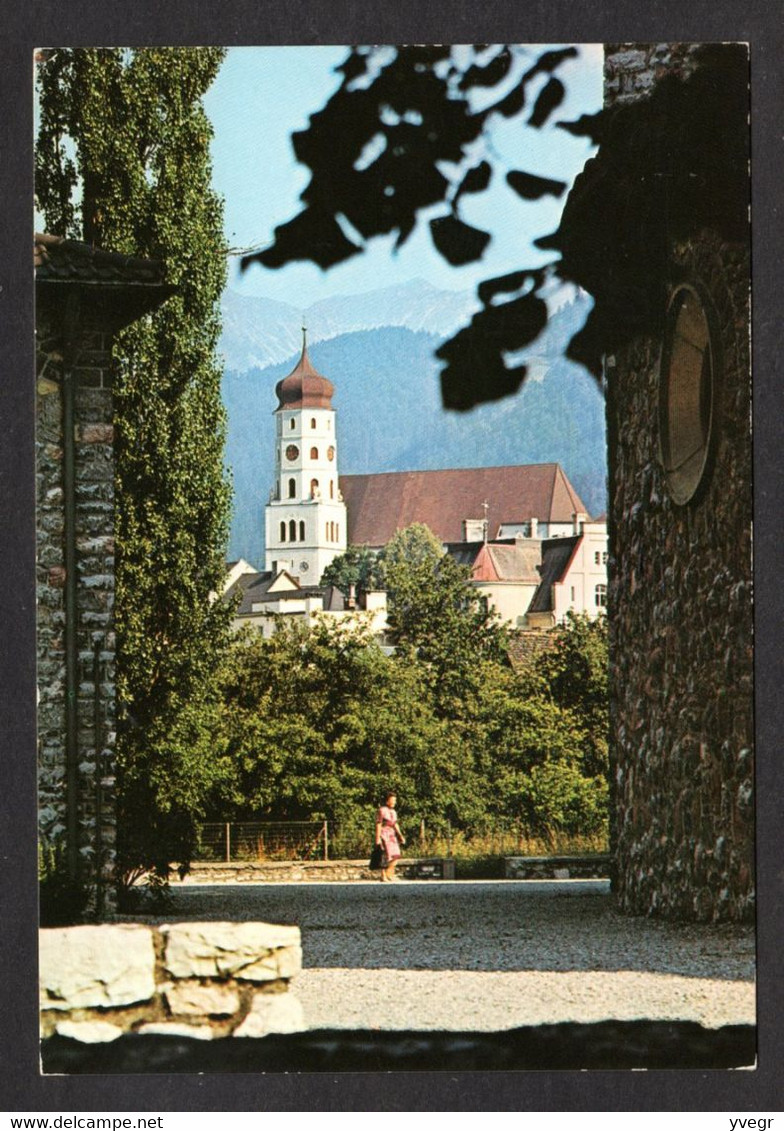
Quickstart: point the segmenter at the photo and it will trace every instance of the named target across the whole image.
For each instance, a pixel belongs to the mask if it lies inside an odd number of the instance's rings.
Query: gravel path
[[[407,1029],[496,1030],[546,1022],[644,1018],[694,1020],[710,1027],[754,1020],[754,939],[752,927],[681,925],[622,916],[615,911],[606,881],[563,881],[346,883],[176,885],[169,916],[186,919],[257,919],[301,926],[305,967],[291,987],[301,1000],[310,1027]]]

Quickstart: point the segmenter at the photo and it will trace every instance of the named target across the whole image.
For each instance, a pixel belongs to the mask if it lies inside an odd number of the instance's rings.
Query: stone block
[[[215,1017],[230,1016],[238,1011],[240,1004],[240,997],[236,990],[219,985],[203,985],[199,983],[185,983],[181,982],[166,988],[165,995],[167,1004],[172,1014],[185,1014]]]
[[[144,926],[85,925],[73,927],[40,930],[39,957],[41,1009],[66,1010],[95,1007],[104,1008],[130,1004],[150,999],[155,991],[154,967],[155,961],[152,932]]]
[[[179,978],[232,977],[248,981],[266,981],[293,976],[301,967],[300,931],[298,927],[261,923],[202,922],[177,924],[160,928],[166,937],[165,964],[169,973]]]
[[[102,1043],[114,1040],[121,1036],[124,1031],[121,1027],[106,1021],[96,1020],[88,1021],[61,1021],[56,1026],[56,1034],[86,1043]]]
[[[303,1032],[307,1029],[301,1004],[292,993],[276,994],[266,994],[261,992],[254,995],[250,1011],[242,1023],[233,1033],[233,1037],[260,1037],[273,1033],[290,1033]]]
[[[106,423],[85,423],[78,426],[77,431],[77,441],[84,443],[99,443],[112,444],[114,437],[114,425]]]
[[[152,1022],[142,1025],[136,1032],[146,1035],[152,1034],[189,1037],[201,1040],[211,1040],[213,1036],[213,1031],[208,1025],[196,1026],[173,1022]]]

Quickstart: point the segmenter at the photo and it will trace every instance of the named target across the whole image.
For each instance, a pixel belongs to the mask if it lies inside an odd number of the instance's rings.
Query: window
[[[317,425],[316,424],[316,420],[315,418],[311,418],[310,425],[311,429],[315,429]]]
[[[314,460],[318,460],[319,456],[318,455],[318,448],[314,446],[310,450],[310,458]]]
[[[295,418],[291,417],[289,421],[289,425],[291,430],[295,430]]]
[[[310,488],[311,498],[316,499],[319,495],[319,483],[317,479],[312,479],[310,484]]]
[[[301,520],[299,524],[299,535],[300,541],[305,541],[305,522]]]
[[[607,586],[602,583],[596,585],[595,590],[595,604],[597,608],[606,608],[607,604]]]
[[[716,345],[717,335],[712,332],[714,317],[707,298],[696,286],[684,284],[674,290],[668,306],[660,374],[659,411],[660,439],[660,456],[668,488],[674,502],[680,506],[688,503],[708,479],[715,444],[717,398],[716,383],[719,370]]]
[[[329,487],[330,499],[334,499],[334,481],[330,480]]]
[[[296,498],[296,480],[291,477],[288,481],[288,498]]]
[[[596,551],[594,555],[594,561],[596,565],[600,564],[601,560],[601,556],[599,551]]]
[[[280,541],[285,543],[286,539],[286,524],[283,520],[280,524]]]
[[[573,585],[571,588],[571,602],[574,603],[575,599],[575,588]]]
[[[608,553],[609,552],[606,551],[602,552],[602,565],[606,565],[608,561]]]

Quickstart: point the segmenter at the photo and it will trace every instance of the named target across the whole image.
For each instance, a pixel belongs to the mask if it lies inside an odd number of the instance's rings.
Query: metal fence
[[[194,859],[201,862],[222,861],[284,861],[289,860],[328,859],[330,843],[328,821],[315,822],[217,822],[201,824]]]

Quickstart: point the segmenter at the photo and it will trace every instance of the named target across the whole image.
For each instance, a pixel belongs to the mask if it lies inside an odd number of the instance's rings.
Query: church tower
[[[286,569],[299,578],[301,584],[318,585],[324,569],[338,555],[345,552],[347,544],[346,508],[338,487],[336,416],[331,403],[334,385],[313,368],[307,353],[306,331],[303,326],[303,345],[300,359],[291,373],[276,385],[278,405],[275,411],[276,429],[276,479],[266,510],[266,570]]]

